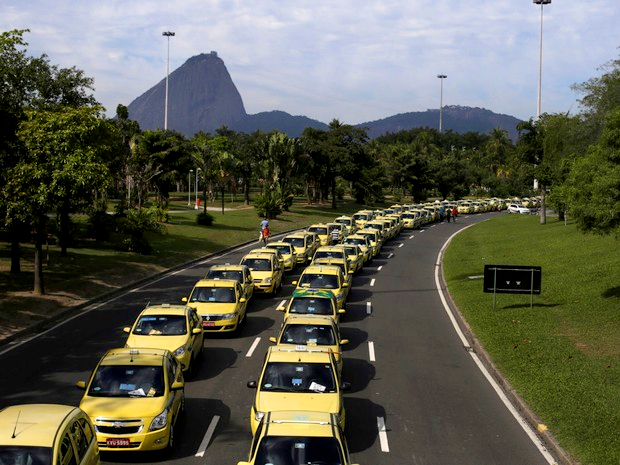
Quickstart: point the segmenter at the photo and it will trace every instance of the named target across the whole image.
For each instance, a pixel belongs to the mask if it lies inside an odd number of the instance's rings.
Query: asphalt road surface
[[[355,277],[341,326],[342,337],[351,341],[344,349],[343,379],[352,383],[352,389],[345,393],[346,433],[353,462],[363,465],[413,464],[418,465],[542,465],[551,463],[500,399],[465,348],[443,306],[435,281],[436,260],[441,247],[455,231],[496,214],[461,216],[458,222],[438,224],[414,231],[406,231],[383,247],[382,252]],[[175,450],[171,453],[102,453],[102,463],[151,463],[229,465],[246,459],[250,442],[249,414],[255,391],[246,387],[247,381],[257,379],[270,336],[276,335],[283,316],[275,308],[292,293],[292,283],[301,270],[286,274],[284,289],[275,297],[258,296],[250,303],[247,323],[238,336],[205,336],[205,358],[186,385],[186,410],[175,431]],[[102,354],[109,348],[122,347],[126,338],[121,328],[130,325],[146,303],[178,303],[212,264],[237,263],[251,245],[206,260],[133,289],[109,301],[91,305],[86,312],[26,341],[16,341],[0,348],[0,406],[22,403],[47,402],[78,405],[82,392],[73,386],[77,380],[86,380]]]

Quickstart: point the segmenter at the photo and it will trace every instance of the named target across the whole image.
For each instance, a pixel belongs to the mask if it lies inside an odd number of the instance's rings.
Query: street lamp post
[[[166,75],[165,96],[165,101],[164,124],[164,130],[167,130],[168,126],[168,91],[169,69],[169,51],[170,37],[175,36],[175,32],[166,31],[161,34],[167,38],[167,71]]]
[[[190,169],[188,175],[188,206],[191,206],[191,174],[193,173],[193,169]]]
[[[443,132],[442,131],[442,122],[443,102],[443,80],[448,76],[444,74],[439,74],[438,73],[437,78],[439,78],[441,82],[440,89],[440,107],[439,128],[439,133]]]
[[[540,5],[540,35],[539,58],[539,67],[538,86],[537,109],[537,120],[541,114],[541,93],[542,71],[542,57],[543,35],[543,8],[545,4],[550,4],[552,0],[533,0],[534,4]]]
[[[195,180],[195,209],[198,209],[198,172],[201,171],[201,168],[197,167],[196,169]]]

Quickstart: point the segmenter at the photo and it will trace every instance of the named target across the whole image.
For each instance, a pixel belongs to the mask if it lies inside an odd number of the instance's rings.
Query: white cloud
[[[35,55],[45,53],[59,66],[76,66],[95,79],[96,96],[112,113],[118,103],[127,104],[165,77],[167,43],[160,33],[169,29],[177,34],[170,39],[170,66],[173,71],[194,55],[216,50],[226,64],[249,113],[278,109],[326,121],[336,117],[348,123],[358,123],[410,111],[421,111],[439,106],[439,72],[449,76],[444,83],[444,103],[477,106],[527,119],[536,113],[540,9],[527,0],[479,0],[475,2],[454,0],[299,0],[284,3],[276,0],[249,2],[242,0],[81,0],[3,0],[0,6],[0,29],[29,28],[29,52]],[[575,108],[576,95],[569,87],[598,74],[597,67],[618,56],[617,26],[620,22],[617,0],[591,0],[588,4],[557,1],[544,7],[543,76],[543,111],[556,112]]]

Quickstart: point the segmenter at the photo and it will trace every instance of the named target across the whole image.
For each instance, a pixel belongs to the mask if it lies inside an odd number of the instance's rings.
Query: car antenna
[[[16,435],[16,430],[19,423],[19,417],[21,413],[21,410],[19,410],[18,413],[15,423],[13,432],[11,438],[12,439],[16,438],[17,434]]]

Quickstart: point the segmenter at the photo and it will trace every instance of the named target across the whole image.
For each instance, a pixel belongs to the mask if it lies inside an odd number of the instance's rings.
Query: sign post
[[[541,274],[542,270],[540,266],[493,265],[485,265],[484,274],[484,293],[493,293],[493,308],[495,311],[496,305],[496,293],[530,294],[530,308],[533,308],[533,294],[541,294]]]

